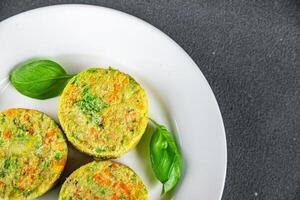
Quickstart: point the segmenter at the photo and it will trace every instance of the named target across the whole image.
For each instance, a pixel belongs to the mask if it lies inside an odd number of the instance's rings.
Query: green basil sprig
[[[163,184],[162,195],[172,190],[177,184],[180,179],[181,175],[181,165],[182,167],[181,157],[178,149],[170,133],[165,126],[159,124],[152,119],[150,119],[156,127],[156,129],[153,134],[151,138],[150,145],[150,156],[152,167],[156,177]]]
[[[67,74],[65,70],[57,63],[49,60],[32,60],[17,66],[17,68],[10,73],[10,80],[13,86],[21,93],[26,96],[37,99],[46,99],[54,97],[59,95],[62,91],[70,78],[74,76]]]

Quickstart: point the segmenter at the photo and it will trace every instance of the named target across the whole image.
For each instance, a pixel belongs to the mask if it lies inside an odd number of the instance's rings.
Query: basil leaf
[[[181,175],[181,160],[179,154],[176,154],[174,159],[172,167],[171,166],[170,176],[168,180],[169,181],[164,182],[163,187],[163,189],[162,194],[167,193],[167,192],[172,190],[177,184],[180,179]]]
[[[181,175],[181,157],[177,147],[170,133],[165,126],[159,124],[152,119],[150,119],[156,127],[156,129],[151,138],[150,145],[150,157],[152,168],[154,172],[157,179],[162,183],[163,183],[163,187],[162,194],[164,194],[172,190],[177,184],[180,179]]]
[[[54,97],[59,95],[62,91],[70,78],[75,75],[70,75],[66,73],[64,69],[57,63],[49,60],[32,60],[17,66],[18,67],[10,73],[10,80],[14,87],[21,93],[26,96],[37,99],[45,99]]]

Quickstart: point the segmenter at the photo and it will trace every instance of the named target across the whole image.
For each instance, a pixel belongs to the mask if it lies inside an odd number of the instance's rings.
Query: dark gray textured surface
[[[218,100],[223,117],[227,134],[228,154],[228,168],[223,200],[246,200],[250,199],[291,200],[300,199],[300,72],[300,1],[282,0],[249,1],[237,0],[224,1],[210,0],[190,0],[186,1],[178,0],[131,0],[125,1],[107,0],[0,0],[0,21],[6,18],[26,10],[47,5],[63,3],[85,3],[101,5],[117,9],[129,13],[145,20],[162,30],[170,36],[185,49],[198,65],[208,80]]]

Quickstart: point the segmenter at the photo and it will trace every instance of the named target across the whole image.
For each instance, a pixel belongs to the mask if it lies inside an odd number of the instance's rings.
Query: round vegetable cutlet
[[[19,108],[17,109],[10,109],[0,112],[0,199],[28,200],[36,198],[46,192],[53,186],[63,170],[67,159],[67,145],[62,132],[54,120],[53,120],[45,114],[35,110],[23,109]]]
[[[98,162],[94,161],[81,167],[72,173],[67,179],[64,183],[61,189],[59,196],[59,200],[79,200],[83,199],[106,200],[147,200],[147,191],[142,181],[134,171],[128,167],[119,163],[108,161],[102,161]]]
[[[65,88],[60,98],[58,114],[61,125],[65,132],[68,139],[77,149],[90,155],[102,158],[115,158],[120,156],[136,146],[145,131],[148,121],[148,104],[146,95],[144,89],[130,76],[117,70],[111,68],[107,69],[99,68],[91,68],[81,72],[72,78]]]

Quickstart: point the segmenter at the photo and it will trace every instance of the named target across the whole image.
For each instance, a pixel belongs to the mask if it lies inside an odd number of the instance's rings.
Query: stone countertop
[[[84,3],[104,6],[120,10],[143,19],[166,33],[185,49],[198,65],[212,88],[219,104],[225,124],[228,150],[228,167],[225,187],[222,200],[251,200],[256,199],[279,200],[296,200],[300,198],[300,73],[300,1],[294,0],[259,0],[255,1],[235,0],[113,0],[0,0],[0,21],[23,11],[48,5],[67,3]]]

